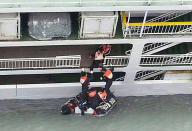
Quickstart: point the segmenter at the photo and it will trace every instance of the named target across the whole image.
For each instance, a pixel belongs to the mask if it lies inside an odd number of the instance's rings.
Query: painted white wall
[[[192,82],[192,71],[167,71],[164,76],[164,80],[191,80]]]
[[[61,83],[57,84],[54,83],[50,84],[35,84],[17,85],[17,89],[15,84],[9,87],[8,86],[6,87],[2,85],[0,87],[0,99],[40,99],[55,98],[72,97],[76,95],[81,92],[81,88],[80,83]],[[192,81],[182,80],[170,80],[166,81],[164,80],[152,81],[148,80],[150,81],[144,81],[134,82],[129,84],[120,82],[114,82],[111,88],[111,91],[117,96],[137,96],[156,95],[164,95],[185,94],[192,94]],[[91,83],[92,86],[97,87],[104,87],[105,83],[101,82],[96,82],[98,83]]]

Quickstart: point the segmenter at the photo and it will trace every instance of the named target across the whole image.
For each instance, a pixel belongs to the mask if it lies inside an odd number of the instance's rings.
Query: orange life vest
[[[86,76],[82,76],[80,79],[80,83],[83,84],[84,84],[88,77]]]
[[[73,104],[69,103],[67,105],[69,108],[71,112],[71,113],[75,113],[74,112]]]
[[[94,97],[96,94],[96,90],[89,92],[89,97]]]
[[[109,45],[103,45],[102,48],[103,52],[106,53],[110,50],[111,46]]]
[[[105,90],[102,92],[98,92],[98,94],[102,100],[106,98],[107,94]]]
[[[108,79],[112,79],[113,78],[113,74],[112,74],[111,70],[107,69],[104,73],[104,76],[108,78]]]
[[[107,94],[106,91],[96,93],[98,92],[95,90],[90,92],[89,91],[89,95],[88,93],[89,97],[94,97],[97,93],[99,96],[102,100],[106,98]]]

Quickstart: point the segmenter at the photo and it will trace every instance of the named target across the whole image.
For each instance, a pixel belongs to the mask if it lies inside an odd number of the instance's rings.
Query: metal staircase
[[[150,55],[155,53],[166,49],[174,46],[180,44],[180,42],[165,42],[163,43],[149,43],[145,45],[142,53],[146,55]],[[186,11],[182,12],[178,11],[174,12],[172,11],[152,19],[147,21],[148,22],[156,22],[167,21],[171,20],[180,16],[188,13],[192,11]],[[164,73],[164,71],[141,71],[137,73],[136,76],[135,80],[143,80],[148,79],[150,78],[158,75]],[[165,63],[170,63],[175,61],[173,61],[174,59],[177,64],[178,59],[182,59],[181,57],[177,58],[174,58],[169,60],[165,60]],[[184,33],[192,31],[192,27],[188,27],[190,28],[183,29],[182,31],[179,31],[179,33]],[[185,60],[186,61],[191,59],[189,58],[183,58],[183,61]],[[128,54],[132,51],[126,51],[126,54]],[[184,36],[178,36],[181,37],[186,37]],[[189,52],[188,54],[190,54]]]
[[[149,55],[156,53],[169,48],[179,44],[181,44],[181,42],[163,42],[159,43],[147,43],[144,47],[142,54]]]
[[[188,10],[185,10],[187,11],[170,11],[157,17],[151,19],[146,21],[146,23],[151,22],[166,22],[174,19],[186,14],[192,11]]]
[[[161,51],[174,46],[180,44],[180,42],[164,42],[160,43],[149,43],[145,45],[143,50],[142,54],[149,55],[153,54],[157,52]],[[154,18],[147,21],[146,22],[146,23],[153,22],[166,22],[174,19],[191,12],[192,11],[170,11],[166,13]],[[145,80],[159,75],[164,73],[166,72],[161,70],[159,71],[141,71],[136,74],[135,80]],[[190,61],[191,57],[174,57],[176,58],[172,58],[164,59],[165,63],[173,64],[176,63],[187,63]],[[185,28],[180,31],[178,31],[178,34],[184,34],[192,31],[192,26],[187,27],[189,28]],[[137,25],[134,29],[133,27],[132,29],[137,31],[137,33],[140,33],[142,26],[138,27]],[[129,50],[124,53],[127,55],[129,55],[131,52],[131,50]],[[148,30],[152,27],[149,26],[148,28],[144,28],[144,30],[142,31]],[[161,58],[156,58],[157,61],[163,59]],[[184,36],[176,36],[179,37],[186,37]],[[189,55],[192,53],[189,53],[185,55]]]
[[[176,45],[181,43],[179,42],[173,42],[175,43],[171,42],[163,42],[159,43],[148,43],[144,45],[144,48],[142,54],[150,55],[163,50]]]
[[[135,80],[137,81],[141,80],[145,80],[156,76],[162,74],[166,72],[167,71],[140,71],[136,73]]]
[[[165,34],[177,33],[175,32],[180,33],[184,33],[192,31],[187,29],[191,27],[189,24],[189,26],[185,25],[172,25],[174,26],[170,25],[154,25],[156,26],[152,25],[153,26],[147,25],[149,26],[129,26],[125,29],[130,31],[126,31],[130,33],[129,35],[131,36],[132,35],[140,35],[141,31],[144,34],[160,34],[167,33]],[[145,23],[154,23],[167,22],[184,15],[189,13],[192,11],[187,10],[185,11],[170,11],[157,17],[153,18],[149,20],[145,21]],[[170,28],[174,28],[174,30],[173,30]],[[179,31],[180,30],[182,31]],[[185,30],[187,31],[184,31]],[[154,31],[156,32],[153,32]]]
[[[165,55],[160,58],[155,58],[157,59],[153,60],[150,58],[150,64],[148,65],[155,65],[153,64],[162,66],[169,65],[191,65],[192,63],[192,52],[188,52],[190,53],[180,55],[176,55],[172,56],[168,55]],[[167,71],[163,71],[162,70],[158,71],[143,71],[137,72],[135,79],[136,80],[145,80],[158,75],[165,73]],[[141,62],[142,64],[142,61],[148,61],[146,60],[142,60]],[[158,65],[158,62],[162,62],[160,63]],[[152,62],[156,61],[155,62],[155,63]]]
[[[155,53],[166,49],[172,47],[176,45],[181,44],[180,42],[164,42],[160,43],[149,43],[145,45],[142,53],[146,55],[154,54]],[[183,32],[184,33],[188,31],[192,31],[192,27],[185,29],[179,32],[182,33]],[[178,36],[173,36],[178,38],[179,36],[181,38],[186,36],[180,35]]]

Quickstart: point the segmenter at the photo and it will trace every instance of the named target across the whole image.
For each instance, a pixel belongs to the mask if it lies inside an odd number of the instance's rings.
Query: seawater
[[[192,95],[174,95],[172,96],[155,96],[133,97],[122,97],[118,98],[118,103],[116,107],[107,115],[103,117],[86,116],[74,115],[69,115],[65,116],[60,114],[60,105],[68,100],[66,98],[58,99],[52,99],[30,100],[0,100],[0,131],[192,131]]]

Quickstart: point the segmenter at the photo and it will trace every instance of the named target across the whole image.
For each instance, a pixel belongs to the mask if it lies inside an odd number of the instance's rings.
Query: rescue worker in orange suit
[[[104,54],[101,48],[100,48],[95,52],[94,56],[93,60],[94,59],[90,67],[90,71],[93,71],[93,68],[97,68],[101,66],[99,65],[103,63],[104,55]]]
[[[100,103],[101,102],[105,99],[107,95],[106,91],[100,88],[94,87],[90,89],[89,88],[90,82],[93,78],[93,71],[90,72],[90,77],[88,77],[88,75],[85,71],[83,67],[81,74],[80,82],[82,85],[82,91],[81,100],[79,101],[79,105],[78,105],[81,110],[81,115],[84,115],[84,110],[88,109],[86,107],[88,103],[89,107],[90,107],[95,110],[96,108]]]
[[[90,89],[88,93],[88,103],[91,108],[95,110],[98,105],[105,100],[108,94],[107,95],[106,91],[101,88],[94,87]]]
[[[109,55],[111,51],[111,45],[107,44],[103,44],[103,45],[99,47],[102,48],[102,53],[103,51],[104,56]]]
[[[108,95],[110,92],[110,90],[109,90],[113,82],[113,72],[114,68],[108,69],[107,69],[103,67],[102,69],[103,75],[100,79],[105,81],[106,82],[105,89]]]
[[[70,114],[75,112],[74,108],[78,106],[81,110],[81,115],[84,115],[84,111],[85,111],[89,108],[91,107],[94,111],[94,115],[96,115],[99,109],[100,108],[98,108],[101,103],[106,100],[106,99],[108,95],[105,90],[102,89],[104,88],[98,87],[92,87],[92,88],[88,90],[88,94],[87,95],[88,97],[86,102],[85,103],[87,104],[83,105],[82,103],[78,103],[80,102],[82,98],[82,94],[81,93],[74,98],[76,99],[71,99],[66,105],[62,106],[62,114]]]
[[[81,103],[88,101],[87,100],[87,95],[90,83],[90,82],[93,78],[93,71],[90,72],[91,76],[90,74],[89,78],[87,73],[86,73],[84,68],[82,68],[80,80],[80,82],[82,86],[82,99]]]

